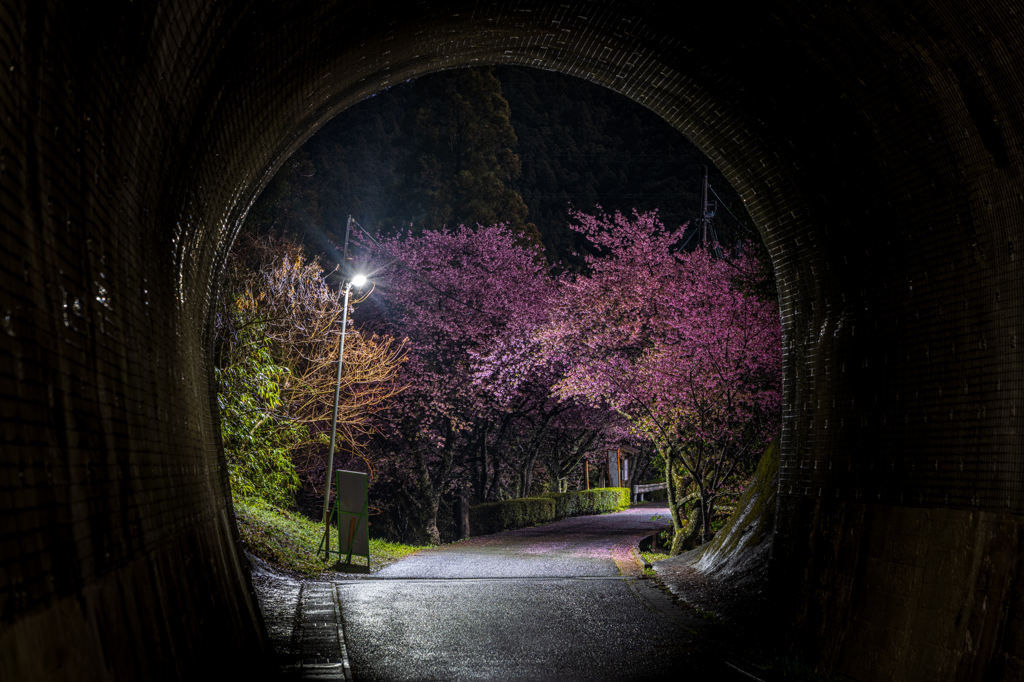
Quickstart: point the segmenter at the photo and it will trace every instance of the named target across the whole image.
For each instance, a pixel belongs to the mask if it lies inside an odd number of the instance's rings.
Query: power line
[[[686,249],[686,247],[695,235],[701,231],[695,225],[695,229],[691,231],[690,235],[683,244],[679,250],[682,251]]]
[[[738,218],[731,210],[728,206],[717,194],[709,183],[708,187],[714,195],[720,204],[723,206],[742,228],[752,235],[755,233],[741,221]]]

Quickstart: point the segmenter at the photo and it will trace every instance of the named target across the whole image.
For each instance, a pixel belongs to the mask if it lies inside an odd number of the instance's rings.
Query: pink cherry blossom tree
[[[379,415],[376,424],[379,445],[390,453],[391,476],[406,479],[406,486],[398,486],[415,517],[414,524],[421,542],[438,543],[437,513],[441,497],[446,491],[474,480],[486,487],[487,449],[509,433],[507,412],[544,409],[510,384],[502,373],[483,371],[505,347],[510,354],[520,347],[515,339],[530,339],[545,318],[555,289],[536,248],[521,245],[516,235],[503,225],[398,235],[370,247],[373,259],[379,266],[374,303],[379,328],[405,340],[409,360],[403,365],[399,380],[410,388],[392,401],[389,409]],[[514,433],[528,440],[520,428]],[[492,481],[501,473],[496,465]]]
[[[676,472],[683,472],[697,488],[696,523],[707,540],[716,503],[740,465],[757,454],[778,428],[781,399],[781,336],[777,302],[746,294],[759,271],[757,261],[743,252],[728,258],[715,258],[709,249],[681,250],[685,227],[670,231],[651,213],[612,216],[575,213],[576,228],[591,241],[598,255],[587,258],[590,274],[564,277],[553,302],[549,321],[536,336],[548,355],[565,365],[565,374],[554,386],[560,398],[585,398],[595,405],[608,404],[626,419],[635,431],[653,443],[666,465],[670,505],[677,538],[683,538],[682,502]]]

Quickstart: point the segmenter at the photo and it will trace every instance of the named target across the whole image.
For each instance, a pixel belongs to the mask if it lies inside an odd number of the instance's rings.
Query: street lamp
[[[345,285],[344,296],[343,321],[339,346],[339,356],[337,372],[336,389],[334,398],[333,415],[331,426],[330,446],[325,491],[325,497],[323,515],[323,522],[327,523],[329,507],[330,489],[335,448],[337,423],[339,404],[344,348],[347,329],[347,316],[351,289],[353,285],[360,289],[367,281],[365,275],[357,274]]]

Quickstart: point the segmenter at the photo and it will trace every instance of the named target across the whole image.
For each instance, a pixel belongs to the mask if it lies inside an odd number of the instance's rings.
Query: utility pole
[[[700,215],[701,227],[701,242],[702,246],[707,244],[708,221],[707,216],[708,210],[708,167],[703,165],[703,174],[701,200],[701,211]]]
[[[337,368],[336,388],[333,406],[333,415],[331,425],[329,454],[325,487],[325,497],[323,515],[323,523],[328,523],[329,502],[331,494],[330,488],[335,450],[337,425],[337,417],[339,409],[340,393],[340,386],[342,374],[345,339],[348,323],[347,319],[350,293],[352,285],[350,278],[347,256],[352,219],[350,214],[347,220],[345,237],[343,249],[342,272],[344,295],[342,326],[339,344],[339,358]]]
[[[343,268],[342,276],[344,281],[349,281],[350,275],[348,264],[348,247],[352,223],[352,217],[350,213],[347,218],[346,229],[343,249],[342,270]]]
[[[337,368],[336,389],[334,399],[330,436],[330,444],[325,489],[325,497],[323,515],[323,523],[328,523],[329,502],[331,494],[330,488],[335,450],[338,410],[339,412],[340,386],[342,375],[344,346],[348,323],[347,319],[350,293],[353,283],[349,281],[344,284],[344,302],[341,333],[339,344],[339,357]]]
[[[714,231],[711,222],[717,211],[717,201],[713,201],[714,206],[709,206],[708,193],[709,188],[708,177],[708,167],[703,165],[703,174],[701,198],[701,211],[700,215],[701,231],[701,244],[706,247],[708,243],[708,234],[709,230]],[[715,251],[716,255],[720,256],[720,252],[716,247]],[[715,238],[717,242],[717,234]]]

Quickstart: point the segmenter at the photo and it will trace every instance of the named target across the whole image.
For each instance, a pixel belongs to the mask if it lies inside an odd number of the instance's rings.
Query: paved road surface
[[[390,566],[374,575],[331,582],[298,582],[261,573],[256,579],[271,637],[289,675],[303,679],[352,679],[365,681],[496,680],[656,680],[683,676],[703,621],[670,601],[651,580],[643,579],[630,551],[638,539],[666,525],[667,508],[647,507],[606,515],[569,519],[549,525],[477,538],[422,552]]]

